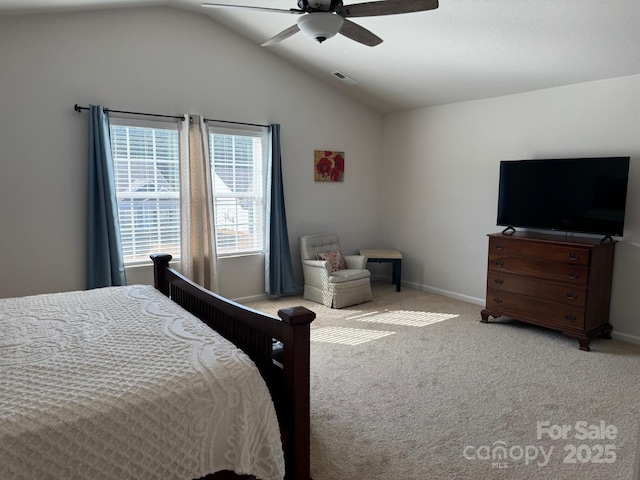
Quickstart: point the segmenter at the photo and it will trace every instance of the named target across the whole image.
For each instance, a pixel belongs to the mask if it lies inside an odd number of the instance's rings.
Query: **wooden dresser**
[[[489,234],[486,308],[481,312],[482,322],[487,324],[489,316],[495,317],[504,316],[561,331],[564,335],[579,340],[580,349],[589,351],[590,340],[599,335],[609,339],[613,327],[608,323],[615,244],[612,240],[601,244],[599,239],[560,236],[527,232],[516,232],[512,234]]]

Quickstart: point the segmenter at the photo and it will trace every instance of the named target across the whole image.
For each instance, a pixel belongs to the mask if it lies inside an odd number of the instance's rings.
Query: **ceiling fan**
[[[380,44],[383,40],[368,30],[349,20],[348,17],[381,16],[416,12],[434,9],[438,8],[438,0],[386,0],[374,1],[344,6],[342,0],[297,0],[298,9],[293,8],[288,10],[262,7],[209,3],[203,3],[202,7],[245,9],[257,11],[284,13],[299,15],[297,23],[264,42],[261,46],[271,46],[291,36],[300,31],[307,36],[321,43],[339,33],[355,41],[368,46],[374,46]]]

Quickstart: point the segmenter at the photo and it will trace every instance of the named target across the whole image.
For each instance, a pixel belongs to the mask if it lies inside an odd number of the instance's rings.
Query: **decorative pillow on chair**
[[[346,266],[344,258],[339,250],[337,251],[328,252],[320,253],[316,254],[316,259],[319,260],[329,261],[331,265],[332,272],[345,269]]]

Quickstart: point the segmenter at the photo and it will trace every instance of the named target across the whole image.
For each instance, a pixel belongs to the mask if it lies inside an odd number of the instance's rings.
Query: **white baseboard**
[[[428,292],[463,301],[469,303],[478,305],[483,306],[485,305],[485,298],[478,298],[465,295],[424,285],[417,284],[410,282],[402,282],[412,288],[419,290]]]
[[[425,285],[412,282],[403,281],[402,285],[418,290],[436,294],[477,305],[485,306],[485,299],[473,297]],[[616,331],[615,326],[612,334],[612,338],[634,344],[640,344],[640,337],[638,336]],[[267,294],[262,294],[232,299],[237,303],[244,304],[256,301],[263,301],[269,298]],[[391,282],[391,276],[372,275],[372,280],[377,281],[382,281]],[[302,289],[298,293],[302,294]]]
[[[478,305],[485,306],[485,298],[478,298],[460,294],[458,293],[440,289],[433,287],[412,282],[407,282],[403,281],[402,284],[414,289],[436,294]],[[640,344],[640,337],[638,336],[616,331],[615,326],[612,334],[612,338],[634,344]],[[381,276],[376,278],[391,281],[390,277],[383,277]]]
[[[640,344],[640,337],[633,335],[628,334],[615,331],[615,326],[612,335],[611,333],[612,338],[634,344]]]
[[[403,281],[402,285],[418,290],[436,294],[470,303],[485,306],[485,298],[477,298],[453,292],[432,287],[425,285],[412,282]],[[371,279],[391,282],[391,277],[387,276],[375,275]]]
[[[268,300],[270,297],[266,294],[261,294],[235,298],[231,299],[233,301],[242,304],[244,304],[252,302]],[[300,289],[291,295],[302,295],[303,291],[304,290]]]
[[[260,295],[255,295],[243,297],[234,298],[231,300],[237,303],[244,304],[252,302],[259,301],[267,300],[268,298],[269,297],[265,294],[258,294]]]

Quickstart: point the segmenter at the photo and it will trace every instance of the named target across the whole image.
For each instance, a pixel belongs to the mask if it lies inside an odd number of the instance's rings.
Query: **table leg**
[[[396,279],[397,269],[396,262],[395,260],[391,260],[392,267],[392,271],[391,282],[394,286],[396,283]]]
[[[402,259],[394,258],[368,258],[366,262],[387,263],[392,263],[392,276],[391,281],[392,285],[396,285],[396,292],[401,292],[401,265]]]
[[[392,280],[394,284],[395,282],[396,288],[396,292],[400,292],[401,290],[401,260],[394,260],[393,263],[392,276]]]

